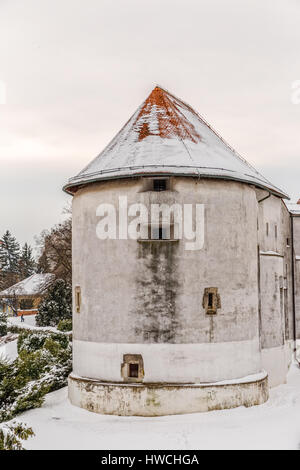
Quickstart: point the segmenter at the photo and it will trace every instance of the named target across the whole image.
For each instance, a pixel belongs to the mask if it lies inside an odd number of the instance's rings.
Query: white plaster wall
[[[145,374],[144,382],[187,383],[201,383],[235,379],[256,373],[261,370],[261,359],[258,340],[237,342],[197,344],[118,344],[100,343],[74,340],[74,373],[82,377],[114,382],[122,382],[121,371],[121,364],[123,360],[123,354],[142,354]]]
[[[272,387],[285,383],[289,365],[291,361],[291,350],[290,345],[287,343],[284,345],[272,348],[262,349],[262,365],[263,369],[267,371],[268,375],[269,386]]]
[[[286,206],[280,198],[272,195],[257,205],[259,208],[258,228],[258,241],[260,246],[260,250],[265,253],[272,252],[278,253],[282,259],[282,266],[277,266],[278,262],[270,256],[270,261],[265,271],[265,278],[261,279],[262,293],[261,301],[264,308],[264,312],[268,318],[268,322],[265,329],[262,334],[266,333],[269,337],[274,336],[272,344],[265,342],[264,336],[262,342],[262,347],[269,347],[278,346],[283,343],[278,337],[278,333],[281,333],[278,327],[281,317],[281,313],[278,302],[279,293],[276,285],[274,281],[274,275],[282,276],[286,290],[286,306],[284,310],[284,332],[285,340],[293,339],[293,310],[292,287],[292,273],[291,269],[292,265],[291,230],[290,215]],[[266,196],[267,192],[258,195],[259,200]],[[261,257],[262,262],[268,263],[267,257]],[[267,222],[269,226],[269,231],[267,235],[266,226]],[[277,238],[275,235],[275,225],[277,225]],[[274,294],[274,301],[271,299]],[[277,302],[278,307],[274,307]],[[289,239],[289,245],[286,243]],[[265,266],[262,266],[263,271]],[[277,339],[274,338],[277,334]]]
[[[210,382],[244,376],[261,370],[257,345],[259,334],[257,270],[257,202],[255,192],[251,186],[236,182],[179,177],[174,179],[173,190],[160,193],[142,192],[142,180],[124,180],[98,183],[79,190],[73,200],[73,286],[81,286],[82,306],[80,314],[74,313],[74,371],[83,376],[93,376],[103,380],[119,380],[119,376],[124,344],[130,345],[126,353],[146,354],[145,363],[146,380],[179,381],[193,382],[198,380]],[[127,195],[128,202],[161,203],[200,203],[205,205],[205,238],[203,250],[197,251],[185,251],[183,241],[165,248],[166,258],[159,255],[155,258],[150,249],[133,240],[99,240],[96,235],[97,218],[96,213],[97,206],[102,202],[117,204],[119,195]],[[222,307],[215,316],[207,316],[202,306],[204,288],[217,287],[220,294]],[[171,309],[163,294],[168,290],[172,290]],[[104,366],[103,353],[107,361]],[[157,277],[156,285],[151,283]]]
[[[294,243],[295,265],[295,288],[296,318],[296,329],[297,339],[300,339],[300,216],[298,216],[293,218],[294,228]]]
[[[267,348],[271,348],[284,345],[285,339],[284,297],[284,294],[282,286],[284,285],[283,257],[270,255],[261,255],[260,260],[261,299],[262,349]]]

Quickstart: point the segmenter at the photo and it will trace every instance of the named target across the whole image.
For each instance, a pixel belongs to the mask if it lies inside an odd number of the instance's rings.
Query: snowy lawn
[[[21,317],[8,317],[8,323],[14,326],[16,326],[26,328],[30,328],[35,327],[36,323],[36,315],[27,315],[29,316],[24,316],[24,322],[21,322]]]
[[[48,326],[44,327],[40,327],[36,326],[36,317],[35,315],[31,315],[29,316],[24,316],[24,322],[21,322],[21,321],[20,317],[8,317],[8,327],[9,325],[14,326],[16,326],[20,328],[41,331],[46,331],[58,333],[63,334],[68,334],[71,332],[65,332],[61,331],[54,327]]]
[[[28,411],[18,416],[18,420],[32,427],[37,436],[24,443],[26,449],[153,449],[290,449],[300,449],[300,369],[293,365],[289,373],[287,385],[282,385],[271,390],[269,401],[263,405],[247,409],[243,407],[231,410],[216,411],[204,413],[153,418],[108,416],[95,414],[73,406],[67,400],[67,388],[48,394],[43,408]]]
[[[16,340],[9,342],[5,344],[0,344],[0,357],[3,356],[4,356],[12,360],[13,360],[18,356],[17,347],[17,338]]]

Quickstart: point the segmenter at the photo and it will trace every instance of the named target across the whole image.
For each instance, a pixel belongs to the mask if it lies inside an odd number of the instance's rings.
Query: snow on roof
[[[188,105],[168,92],[157,86],[120,131],[102,152],[86,167],[75,177],[71,178],[63,189],[73,195],[80,185],[101,180],[122,178],[143,175],[181,175],[230,179],[246,182],[268,190],[281,197],[288,198],[286,194],[272,184],[259,173],[236,152],[211,128],[207,122]]]
[[[300,215],[300,203],[298,200],[298,203],[286,202],[286,205],[290,213],[296,215]]]
[[[15,295],[18,296],[22,295],[27,296],[41,294],[48,286],[55,277],[53,274],[46,273],[44,274],[35,274],[6,289],[0,293],[1,297],[7,296],[11,296]]]

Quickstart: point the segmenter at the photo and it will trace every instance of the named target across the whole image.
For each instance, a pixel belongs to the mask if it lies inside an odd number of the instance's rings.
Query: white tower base
[[[234,380],[205,384],[182,384],[118,383],[107,383],[80,377],[71,374],[68,381],[69,398],[72,404],[96,413],[124,416],[142,416],[146,417],[203,412],[233,408],[241,406],[248,407],[265,403],[268,399],[268,377],[266,372]]]

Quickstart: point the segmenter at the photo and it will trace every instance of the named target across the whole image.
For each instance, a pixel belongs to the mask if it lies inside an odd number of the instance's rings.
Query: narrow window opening
[[[275,239],[277,239],[278,231],[277,225],[275,225]]]
[[[208,315],[212,315],[217,314],[217,310],[221,308],[221,302],[220,295],[218,292],[218,288],[214,287],[208,287],[210,288],[205,288],[203,298],[203,307]]]
[[[166,191],[167,187],[167,180],[165,179],[154,179],[153,182],[153,190],[158,192],[162,191]]]
[[[287,246],[288,248],[290,245],[290,240],[288,237],[286,242]]]
[[[76,312],[79,313],[80,313],[81,303],[81,291],[79,286],[76,286],[75,289],[75,304]]]
[[[266,234],[268,237],[269,233],[269,225],[270,224],[266,223]]]
[[[130,363],[129,366],[129,377],[134,378],[138,378],[139,374],[139,365],[134,363]]]

